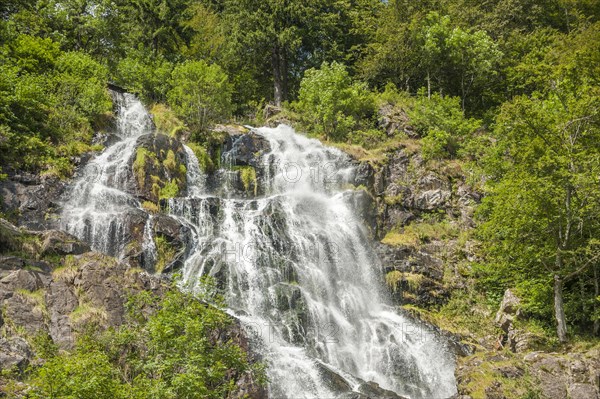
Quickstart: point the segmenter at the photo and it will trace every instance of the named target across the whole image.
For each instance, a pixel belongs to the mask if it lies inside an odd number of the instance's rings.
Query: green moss
[[[155,165],[159,163],[154,153],[143,147],[138,147],[136,151],[136,156],[135,160],[133,164],[133,170],[137,180],[140,187],[144,186],[146,178],[146,168],[147,162],[153,162]]]
[[[153,202],[149,201],[144,201],[142,204],[142,208],[147,211],[151,213],[157,213],[159,212],[159,208],[157,204]]]
[[[216,168],[215,164],[208,153],[207,149],[203,146],[196,143],[191,142],[187,144],[189,148],[193,151],[195,155],[198,160],[199,165],[203,172],[208,173],[213,172]]]
[[[257,194],[257,190],[258,186],[256,171],[254,167],[250,166],[237,166],[233,169],[240,171],[240,178],[242,182],[245,191],[249,193],[252,189],[255,195]]]
[[[156,247],[157,255],[157,259],[155,267],[155,273],[162,273],[167,265],[171,263],[175,257],[176,253],[176,249],[170,244],[166,237],[161,235],[157,235],[154,239]]]
[[[177,166],[177,162],[175,156],[175,154],[173,150],[169,149],[165,158],[162,163],[165,168],[172,174],[173,174],[178,170]]]
[[[159,199],[168,199],[177,197],[179,193],[179,187],[178,182],[176,179],[172,179],[163,186],[159,191],[159,196],[158,194]]]

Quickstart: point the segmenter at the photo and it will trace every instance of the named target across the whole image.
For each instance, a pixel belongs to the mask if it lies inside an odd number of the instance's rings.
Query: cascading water
[[[323,377],[324,370],[330,370],[343,378],[353,388],[357,388],[361,381],[374,381],[382,387],[412,398],[444,398],[456,393],[453,356],[443,342],[439,342],[432,332],[399,314],[387,304],[381,285],[380,266],[364,228],[350,206],[352,192],[343,189],[352,179],[354,170],[344,153],[297,134],[289,126],[256,129],[256,133],[268,140],[272,151],[263,157],[263,184],[267,195],[255,199],[221,198],[208,193],[170,200],[171,214],[192,228],[195,244],[184,266],[184,284],[193,288],[204,274],[213,275],[223,282],[230,311],[259,336],[255,338],[268,361],[269,391],[273,398],[332,398],[337,395]]]
[[[149,114],[139,100],[132,94],[111,91],[117,115],[116,130],[117,142],[87,164],[70,190],[68,199],[64,205],[61,220],[61,228],[89,243],[93,249],[115,256],[121,255],[127,242],[128,227],[123,221],[123,216],[128,213],[141,212],[139,201],[130,193],[132,174],[130,161],[134,153],[138,136],[153,132],[153,124]]]
[[[365,381],[374,381],[384,388],[412,398],[445,398],[456,393],[453,355],[437,335],[398,313],[388,304],[381,282],[381,268],[366,231],[352,207],[354,191],[348,188],[354,177],[354,168],[343,153],[294,132],[289,126],[254,130],[270,145],[270,151],[262,157],[259,173],[262,196],[255,198],[241,198],[232,187],[237,174],[230,167],[215,176],[222,176],[217,188],[207,182],[207,176],[202,173],[194,153],[186,146],[187,186],[186,196],[169,200],[170,215],[189,228],[191,237],[183,270],[183,286],[194,289],[203,274],[215,276],[224,289],[229,310],[254,336],[252,342],[268,363],[269,393],[271,398],[335,398],[341,392],[355,390]],[[132,163],[138,137],[153,131],[151,117],[134,95],[112,92],[117,112],[117,142],[87,164],[72,187],[62,215],[62,228],[93,245],[94,249],[116,256],[122,256],[129,239],[124,216],[137,215],[144,224],[144,262],[153,263],[156,253],[151,225],[153,218],[143,211],[133,189]],[[231,163],[232,153],[223,155],[223,164]]]

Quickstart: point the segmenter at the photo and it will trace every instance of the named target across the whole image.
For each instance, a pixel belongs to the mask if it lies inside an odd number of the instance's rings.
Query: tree
[[[600,259],[600,242],[597,238],[600,231],[600,149],[597,144],[600,139],[600,90],[594,85],[576,85],[564,79],[554,81],[554,89],[545,94],[519,97],[504,105],[497,120],[496,133],[504,159],[504,169],[495,172],[497,183],[492,184],[484,208],[487,221],[482,227],[483,237],[489,241],[489,249],[493,265],[506,274],[502,279],[522,286],[536,281],[552,287],[557,336],[562,343],[567,341],[567,324],[564,299],[565,284],[594,268]],[[542,304],[538,304],[540,315],[548,309]],[[524,293],[530,299],[535,293]],[[588,298],[578,298],[579,302]]]
[[[352,81],[344,65],[334,62],[330,64],[324,62],[320,69],[311,69],[307,70],[301,83],[298,101],[293,105],[296,110],[300,112],[306,126],[309,130],[318,134],[323,134],[329,140],[343,141],[351,130],[357,127],[359,121],[370,118],[374,111],[374,102],[371,94],[363,83],[357,83]]]
[[[320,65],[324,61],[339,60],[346,56],[346,51],[356,46],[364,32],[358,27],[370,28],[364,21],[373,21],[370,13],[377,13],[378,6],[375,0],[352,1],[348,0],[310,0],[298,2],[283,0],[268,0],[259,2],[248,0],[225,0],[223,11],[223,18],[237,53],[250,55],[247,59],[259,63],[265,60],[270,60],[270,73],[274,91],[273,97],[275,104],[280,105],[287,100],[293,85],[306,69]],[[360,16],[352,13],[357,9],[361,9]]]
[[[172,88],[167,95],[169,104],[175,111],[182,118],[196,131],[203,131],[212,123],[222,120],[230,114],[232,107],[231,101],[232,91],[228,77],[222,69],[216,64],[209,65],[203,61],[188,61],[174,68],[170,83]]]

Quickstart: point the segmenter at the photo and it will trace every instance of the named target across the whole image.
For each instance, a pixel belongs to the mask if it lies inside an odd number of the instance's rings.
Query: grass
[[[396,292],[400,284],[404,281],[406,281],[410,291],[415,291],[419,289],[424,281],[426,277],[418,273],[402,272],[394,270],[387,273],[385,277],[386,282],[389,288],[394,292]]]
[[[402,228],[400,231],[396,229],[388,232],[381,242],[391,246],[404,246],[418,248],[420,245],[434,241],[451,239],[458,237],[460,232],[455,224],[447,220],[443,220],[438,222],[425,220],[424,222],[416,222]]]
[[[33,310],[35,313],[36,311],[48,318],[48,313],[45,300],[45,289],[40,289],[35,291],[31,291],[23,289],[17,289],[15,292],[16,295],[21,298],[26,302],[34,307]]]
[[[64,260],[62,266],[57,268],[52,272],[52,276],[54,280],[59,281],[68,282],[73,281],[79,272],[78,267],[78,263],[72,255],[67,255]]]
[[[156,247],[157,255],[157,259],[155,267],[155,273],[162,273],[166,267],[172,262],[176,255],[176,250],[167,239],[167,238],[161,235],[157,235],[154,239]]]
[[[84,302],[79,304],[75,310],[69,315],[71,322],[82,325],[82,324],[95,323],[102,324],[109,318],[105,309],[93,306],[86,302]]]

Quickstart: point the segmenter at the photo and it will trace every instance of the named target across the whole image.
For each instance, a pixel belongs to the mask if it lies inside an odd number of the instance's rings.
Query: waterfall
[[[256,133],[269,141],[271,152],[263,156],[262,165],[266,195],[260,198],[248,199],[220,197],[207,192],[201,195],[170,200],[171,214],[191,226],[194,236],[194,246],[183,268],[184,284],[193,288],[205,273],[222,280],[230,312],[241,320],[255,336],[254,344],[259,346],[268,363],[269,391],[273,398],[333,398],[337,396],[323,377],[323,369],[332,370],[354,389],[363,381],[374,381],[382,387],[412,398],[449,397],[456,393],[453,355],[431,330],[399,314],[388,303],[382,284],[382,270],[365,229],[350,205],[352,192],[347,188],[353,177],[354,169],[346,155],[337,150],[323,146],[320,142],[295,133],[291,127],[257,128]]]
[[[268,142],[270,150],[262,156],[258,168],[260,196],[238,195],[233,184],[238,175],[232,168],[232,153],[221,156],[224,168],[213,175],[221,178],[217,185],[209,184],[193,151],[185,147],[187,186],[185,196],[168,200],[169,215],[190,229],[190,236],[182,273],[182,289],[195,289],[202,275],[214,276],[225,294],[229,312],[248,330],[254,349],[262,354],[268,367],[269,393],[271,398],[334,398],[371,381],[409,398],[446,398],[456,393],[453,356],[445,341],[426,327],[398,313],[388,302],[382,280],[382,268],[371,246],[369,235],[353,208],[355,167],[344,153],[301,135],[284,125],[274,128],[254,129],[257,135]],[[135,194],[135,183],[132,168],[137,138],[154,130],[150,116],[136,96],[112,92],[116,111],[116,141],[84,167],[68,192],[61,219],[63,229],[90,243],[93,249],[121,258],[131,240],[132,217],[144,242],[144,259],[151,264],[156,255],[151,224],[154,218],[145,212]]]
[[[89,243],[93,249],[114,256],[120,256],[124,250],[130,228],[123,220],[125,215],[139,213],[141,218],[146,218],[145,212],[141,211],[138,199],[131,194],[132,176],[130,161],[134,154],[137,137],[153,131],[153,124],[149,114],[139,100],[132,94],[111,91],[116,113],[116,142],[110,146],[101,154],[89,162],[84,168],[69,191],[67,200],[63,207],[61,218],[61,228]]]

